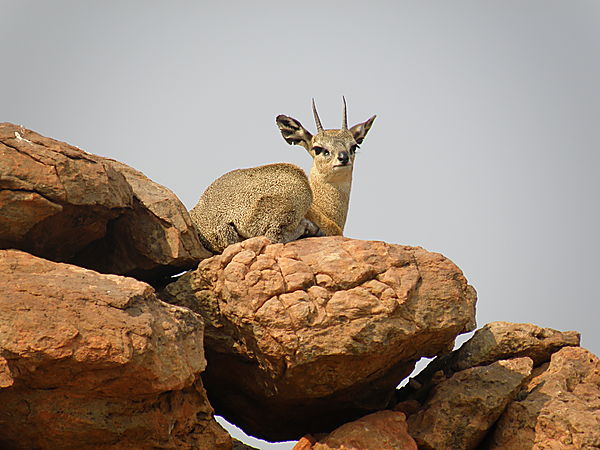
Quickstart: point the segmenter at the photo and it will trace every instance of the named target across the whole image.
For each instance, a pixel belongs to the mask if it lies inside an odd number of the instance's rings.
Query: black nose
[[[339,153],[338,158],[339,161],[344,164],[348,163],[349,159],[349,155],[348,152],[344,151],[343,151]]]

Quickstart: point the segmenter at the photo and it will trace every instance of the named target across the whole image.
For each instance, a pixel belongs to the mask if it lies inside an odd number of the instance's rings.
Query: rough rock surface
[[[432,387],[440,381],[451,376],[457,372],[472,367],[490,364],[496,361],[519,357],[528,357],[532,359],[535,367],[550,360],[551,354],[566,346],[578,346],[580,341],[579,333],[572,331],[561,332],[550,328],[544,328],[531,324],[526,323],[492,322],[477,330],[470,339],[463,344],[459,349],[447,355],[443,355],[435,359],[422,371],[417,375],[404,387],[398,391],[397,400],[401,402],[416,400],[423,401],[428,395]]]
[[[185,208],[172,192],[148,179],[142,174],[121,163],[87,153],[78,148],[40,135],[17,125],[0,123],[0,248],[17,248],[54,261],[70,262],[107,273],[125,274],[149,281],[195,267],[200,260],[210,255],[201,245]]]
[[[487,366],[474,367],[457,373],[447,380],[440,382],[434,389],[431,396],[420,411],[410,416],[408,421],[410,434],[416,441],[420,449],[434,450],[441,449],[473,449],[482,441],[488,430],[500,416],[508,404],[518,393],[532,371],[532,360],[526,357],[511,360],[499,361]]]
[[[574,331],[561,332],[550,328],[543,328],[532,324],[526,323],[492,322],[477,330],[471,338],[457,351],[453,365],[453,370],[461,370],[471,367],[488,364],[499,360],[516,357],[530,357],[536,366],[549,360],[553,353],[566,346],[579,346],[580,340],[580,334]]]
[[[113,275],[102,275],[86,269],[41,259],[18,250],[0,250],[0,405],[0,448],[231,448],[230,436],[215,422],[198,376],[206,364],[203,354],[203,325],[201,319],[189,310],[164,303],[157,299],[151,287],[134,279]]]
[[[500,419],[486,448],[507,450],[528,449],[553,449],[588,450],[600,448],[600,359],[585,349],[577,347],[566,347],[553,354],[550,363],[539,368],[535,377],[528,383],[526,396],[511,403]]]
[[[211,401],[217,412],[255,436],[273,440],[296,439],[307,433],[330,431],[341,424],[386,406],[397,383],[411,372],[416,359],[451,351],[456,335],[473,329],[476,295],[458,268],[444,256],[416,248],[336,237],[302,239],[288,244],[270,244],[266,238],[254,238],[229,247],[223,254],[203,261],[197,270],[184,275],[161,294],[167,301],[188,307],[202,314],[207,324],[205,342],[209,365],[204,378]]]
[[[355,421],[343,425],[318,441],[309,437],[304,437],[295,445],[293,450],[341,450],[362,449],[367,450],[371,449],[402,450],[417,450],[417,446],[414,440],[408,433],[406,421],[406,417],[403,413],[386,410],[365,416]]]

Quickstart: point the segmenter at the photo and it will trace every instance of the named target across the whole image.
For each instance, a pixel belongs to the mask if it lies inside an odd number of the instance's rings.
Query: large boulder
[[[486,448],[504,450],[537,449],[600,449],[600,359],[585,349],[578,347],[565,347],[552,355],[549,364],[542,365],[527,386],[525,394],[511,403],[498,422]]]
[[[101,274],[75,266],[47,261],[17,250],[0,250],[0,394],[0,448],[231,448],[230,436],[213,420],[213,411],[206,398],[199,376],[206,364],[203,354],[203,322],[197,315],[186,309],[164,303],[158,299],[150,286],[131,278]]]
[[[457,334],[474,329],[476,295],[457,266],[441,255],[417,248],[336,237],[306,239],[286,244],[272,244],[265,238],[258,237],[231,246],[221,255],[204,260],[198,268],[166,287],[160,296],[167,301],[188,307],[202,315],[206,323],[205,347],[209,364],[204,379],[211,401],[217,412],[253,435],[271,440],[297,439],[306,433],[330,431],[343,423],[387,406],[398,382],[409,374],[420,357],[450,352]]]
[[[55,261],[70,262],[103,272],[129,275],[151,282],[196,266],[200,260],[210,255],[201,245],[185,208],[170,190],[153,182],[137,171],[121,163],[87,153],[79,148],[43,136],[19,126],[8,123],[0,123],[0,248],[16,248]]]

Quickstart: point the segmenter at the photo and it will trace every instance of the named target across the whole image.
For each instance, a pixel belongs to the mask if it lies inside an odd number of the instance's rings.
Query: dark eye
[[[360,148],[359,145],[355,144],[350,147],[350,152],[353,153],[354,153]]]
[[[329,156],[330,152],[322,147],[316,146],[311,149],[314,151],[315,155],[320,155],[321,153],[325,156]]]

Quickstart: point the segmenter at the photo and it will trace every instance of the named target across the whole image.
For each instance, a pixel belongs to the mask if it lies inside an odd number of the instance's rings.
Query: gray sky
[[[375,114],[379,115],[360,150],[355,170],[351,204],[345,234],[350,237],[425,247],[452,258],[479,292],[478,325],[497,320],[533,323],[562,330],[579,330],[585,347],[600,354],[599,304],[600,132],[600,2],[594,1],[361,1],[246,2],[54,1],[0,0],[0,42],[2,46],[0,120],[16,123],[97,154],[124,161],[175,192],[190,209],[208,184],[220,175],[235,168],[285,161],[310,168],[310,158],[302,148],[286,145],[273,122],[277,114],[290,114],[314,132],[310,101],[315,96],[324,128],[340,127],[342,94],[348,99],[350,126]]]

